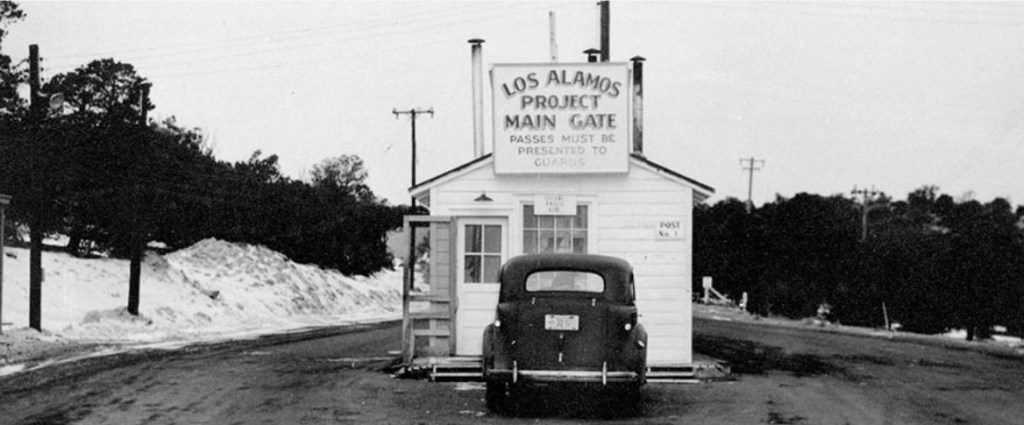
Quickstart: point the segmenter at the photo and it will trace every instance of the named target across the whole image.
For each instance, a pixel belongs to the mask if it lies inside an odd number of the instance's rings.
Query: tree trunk
[[[30,252],[29,256],[30,264],[29,310],[29,326],[38,331],[42,331],[41,322],[41,293],[43,277],[43,271],[41,261],[41,257],[44,234],[36,222],[30,228]]]
[[[72,231],[69,237],[69,241],[66,247],[66,250],[70,255],[78,257],[82,254],[79,249],[79,245],[81,244],[81,238],[76,231]]]

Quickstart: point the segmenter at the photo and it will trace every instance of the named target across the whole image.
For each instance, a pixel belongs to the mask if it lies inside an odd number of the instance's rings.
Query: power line
[[[315,59],[305,59],[301,61],[282,62],[275,64],[266,64],[243,66],[235,66],[206,71],[199,71],[192,69],[182,72],[169,71],[164,73],[157,73],[147,74],[151,78],[166,78],[216,74],[243,71],[268,70],[289,68],[317,63],[332,62],[344,59],[369,55],[378,55],[388,52],[408,50],[428,45],[440,43],[464,37],[456,34],[446,34],[440,37],[421,38],[418,43],[398,44],[393,44],[387,47],[376,47],[369,51],[365,50],[349,51],[338,55],[328,56],[321,56]],[[138,66],[139,70],[148,72],[155,69],[169,68],[196,62],[214,62],[220,59],[228,58],[228,55],[205,61],[200,59],[171,63],[156,64],[150,66],[144,65]],[[258,54],[263,54],[286,49],[275,49],[256,52],[242,52],[229,57],[250,56]],[[377,37],[377,34],[364,37],[351,38],[340,43],[370,39]],[[494,18],[507,18],[508,14],[499,16],[495,14]],[[412,32],[420,29],[409,29],[403,32]],[[399,34],[393,32],[384,36],[392,36]],[[311,44],[297,49],[312,47]]]
[[[168,78],[219,74],[242,71],[271,70],[289,68],[299,66],[306,67],[312,64],[330,62],[357,57],[368,54],[364,51],[351,51],[338,55],[321,57],[314,59],[305,59],[301,61],[283,62],[271,65],[257,65],[238,67],[231,67],[207,71],[200,71],[190,70],[186,72],[178,72],[149,74],[148,78]],[[412,50],[425,46],[463,38],[461,35],[452,34],[440,37],[426,38],[417,43],[403,44],[396,44],[386,47],[373,49],[371,54],[378,55],[388,52]],[[151,68],[147,66],[139,69],[145,71]],[[519,31],[514,28],[507,31]],[[161,68],[158,64],[155,68]]]
[[[145,68],[152,69],[178,67],[198,63],[216,62],[234,58],[265,55],[268,53],[316,48],[327,45],[334,46],[379,38],[393,37],[440,28],[450,28],[454,25],[506,18],[511,15],[521,15],[533,12],[537,9],[523,8],[511,12],[489,8],[477,8],[468,13],[452,15],[450,11],[438,11],[438,15],[445,14],[439,19],[426,19],[422,16],[411,17],[404,21],[382,20],[380,24],[366,25],[362,28],[347,28],[333,27],[328,31],[311,32],[307,33],[296,29],[301,34],[278,36],[271,34],[241,38],[241,42],[227,42],[192,44],[200,47],[182,50],[183,47],[170,47],[163,49],[169,51],[138,55],[127,55],[126,60],[153,59],[159,61]],[[57,67],[68,64],[75,58],[89,58],[88,54],[62,57],[48,58],[52,66]],[[135,49],[121,52],[152,52],[159,49]],[[109,56],[119,52],[104,52],[100,56]],[[162,57],[171,61],[159,62]],[[372,53],[377,53],[380,49],[374,48]]]
[[[139,58],[149,58],[165,56],[175,56],[198,52],[211,51],[215,52],[235,47],[243,47],[251,44],[264,43],[268,40],[275,42],[291,39],[313,38],[336,33],[341,36],[351,33],[361,33],[379,28],[386,30],[398,26],[405,28],[411,23],[424,22],[436,22],[433,16],[452,16],[451,10],[440,10],[432,12],[428,12],[396,18],[378,18],[341,24],[293,29],[256,35],[231,38],[214,41],[208,41],[156,47],[94,52],[48,58],[55,61],[68,61],[93,58],[99,56],[106,56],[148,52],[153,54],[132,57]],[[494,8],[490,6],[484,6],[460,10],[458,17],[467,20],[479,19],[472,15],[477,12],[486,12]],[[439,24],[426,24],[428,26],[448,25],[446,22]]]
[[[252,56],[259,56],[282,51],[294,51],[319,47],[327,45],[334,46],[341,44],[347,44],[384,37],[394,37],[431,29],[437,27],[448,26],[461,21],[452,21],[429,24],[417,26],[413,25],[407,26],[400,30],[385,29],[381,32],[364,34],[359,36],[352,36],[322,39],[296,44],[282,44],[269,48],[257,45],[252,47],[256,50],[244,50],[230,53],[218,54],[213,57],[202,57],[157,64],[149,68],[173,67],[205,62]],[[500,18],[508,16],[505,12],[478,17],[478,21]]]

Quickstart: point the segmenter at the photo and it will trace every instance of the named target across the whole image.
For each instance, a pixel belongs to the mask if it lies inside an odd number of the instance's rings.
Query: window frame
[[[462,237],[462,281],[467,284],[497,284],[500,278],[499,273],[505,256],[504,249],[507,242],[503,240],[505,237],[503,229],[505,226],[501,224],[477,223],[468,223],[462,226],[465,233]],[[494,252],[488,251],[488,228],[496,228],[498,237],[497,246],[498,250]],[[479,240],[472,243],[468,240],[471,236],[470,227],[479,227]],[[470,272],[470,258],[477,259],[477,265],[479,277],[473,276]],[[492,270],[487,263],[488,257],[497,257],[497,262]],[[493,271],[493,280],[487,280],[488,271]],[[471,250],[472,245],[479,242],[479,250]]]
[[[554,253],[570,253],[585,254],[593,252],[593,247],[595,243],[595,235],[592,218],[594,206],[592,202],[578,202],[576,214],[569,216],[543,216],[533,214],[534,202],[522,202],[518,212],[519,236],[520,240],[518,246],[523,254]],[[541,249],[542,235],[549,237],[552,241],[553,249],[546,251]],[[568,251],[560,251],[557,246],[561,237],[569,242]],[[583,241],[583,248],[577,251],[579,238]],[[530,216],[534,217],[533,223],[527,223]],[[533,244],[532,249],[528,249],[528,242]],[[569,224],[568,228],[561,227],[567,222]],[[586,227],[578,227],[581,222]],[[544,221],[551,223],[548,227]],[[530,208],[529,215],[526,208]],[[528,236],[532,232],[532,237]]]

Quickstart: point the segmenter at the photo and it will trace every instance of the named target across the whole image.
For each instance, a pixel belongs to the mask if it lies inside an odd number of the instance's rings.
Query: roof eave
[[[408,188],[409,193],[414,197],[422,194],[428,192],[430,188],[442,182],[454,177],[462,172],[469,171],[482,164],[492,157],[491,152],[482,156],[455,167],[447,171]]]
[[[632,153],[631,157],[635,160],[656,170],[686,183],[694,188],[694,199],[699,202],[706,200],[716,192],[713,187],[681,174],[660,164],[653,162],[642,154]]]

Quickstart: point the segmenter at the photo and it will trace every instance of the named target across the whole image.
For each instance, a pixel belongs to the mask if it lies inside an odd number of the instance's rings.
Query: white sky
[[[649,158],[717,189],[711,203],[729,196],[746,199],[748,178],[739,158],[767,160],[753,178],[755,203],[806,192],[828,195],[870,185],[901,199],[914,188],[933,183],[956,198],[970,191],[982,202],[1000,196],[1024,204],[1024,86],[1024,3],[850,2],[826,3],[654,2],[611,2],[611,57],[617,63],[638,55],[645,56],[645,152]],[[584,62],[583,49],[597,46],[597,9],[594,1],[572,2],[382,2],[201,2],[21,2],[28,19],[12,25],[3,49],[17,61],[27,56],[29,43],[39,44],[46,78],[106,56],[131,64],[152,83],[153,118],[176,116],[181,124],[204,128],[220,160],[243,161],[256,150],[279,155],[284,174],[302,178],[322,158],[356,153],[367,162],[372,190],[395,204],[408,202],[410,143],[408,116],[396,120],[391,109],[434,108],[435,115],[417,121],[419,182],[473,158],[469,38],[484,38],[484,63],[547,62],[550,55],[548,11],[555,10],[559,59],[564,62]]]

